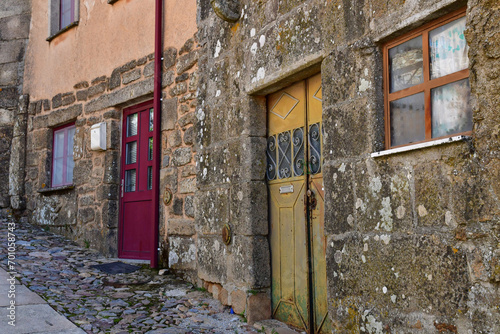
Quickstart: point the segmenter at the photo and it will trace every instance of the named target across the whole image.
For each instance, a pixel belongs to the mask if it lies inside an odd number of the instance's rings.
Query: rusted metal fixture
[[[164,191],[163,198],[164,205],[168,205],[171,204],[173,196],[173,194],[170,188],[166,187]]]
[[[229,245],[231,241],[231,229],[229,225],[230,224],[225,224],[222,229],[222,238],[223,242],[227,245]]]
[[[239,0],[211,0],[210,2],[212,7],[214,11],[219,17],[225,21],[234,23],[239,20],[240,16],[240,8],[241,8]]]

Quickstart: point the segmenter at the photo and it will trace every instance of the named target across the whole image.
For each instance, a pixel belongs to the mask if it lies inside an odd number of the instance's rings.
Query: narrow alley
[[[108,274],[90,266],[117,261],[104,257],[94,250],[79,247],[68,240],[27,223],[16,223],[13,232],[8,230],[10,220],[1,219],[0,224],[1,256],[1,267],[9,272],[16,271],[19,282],[44,299],[51,307],[88,333],[253,333],[258,331],[246,324],[243,316],[231,314],[229,308],[223,306],[208,293],[169,274],[162,275],[146,266],[132,273],[126,274]],[[8,232],[15,234],[16,244],[14,266],[14,271],[8,268]],[[13,328],[12,333],[20,333]]]

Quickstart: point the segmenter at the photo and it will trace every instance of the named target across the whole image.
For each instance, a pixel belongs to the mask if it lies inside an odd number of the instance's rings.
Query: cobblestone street
[[[63,238],[26,223],[17,223],[14,233],[16,237],[15,268],[19,281],[47,301],[50,306],[88,333],[256,333],[257,331],[246,323],[243,317],[230,313],[230,309],[221,305],[219,301],[215,300],[207,293],[171,275],[158,275],[158,270],[152,270],[145,266],[131,274],[107,274],[91,267],[98,264],[113,262],[117,259],[107,259],[91,249],[82,248]],[[9,271],[7,264],[7,220],[0,220],[1,259],[1,267]]]

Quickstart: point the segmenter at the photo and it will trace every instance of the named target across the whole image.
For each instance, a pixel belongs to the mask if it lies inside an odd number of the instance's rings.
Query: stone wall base
[[[236,288],[232,289],[225,287],[218,283],[204,282],[203,285],[212,296],[226,306],[231,306],[235,314],[246,316],[247,322],[251,325],[255,323],[255,322],[271,318],[271,300],[269,295],[269,291],[255,291],[251,290],[247,291]]]

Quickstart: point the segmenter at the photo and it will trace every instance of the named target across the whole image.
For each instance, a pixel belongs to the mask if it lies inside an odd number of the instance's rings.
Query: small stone
[[[46,252],[32,252],[28,254],[30,257],[47,258],[47,259],[52,257],[52,255],[50,253]]]
[[[188,308],[182,305],[178,305],[177,308],[179,310],[182,312],[187,312],[188,310]]]
[[[104,311],[101,312],[100,313],[99,311],[98,316],[105,317],[114,317],[115,315],[115,313]]]
[[[192,157],[192,155],[191,148],[179,148],[174,151],[173,154],[172,162],[174,166],[182,166],[187,164],[191,161]]]

